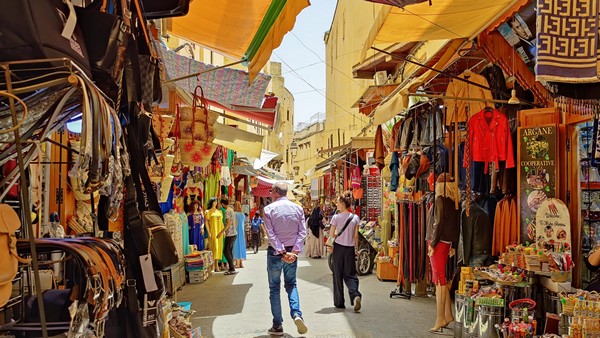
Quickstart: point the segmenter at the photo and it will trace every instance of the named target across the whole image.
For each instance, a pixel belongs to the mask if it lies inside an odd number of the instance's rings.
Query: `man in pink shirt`
[[[291,316],[300,334],[305,334],[308,330],[302,316],[296,282],[297,256],[302,250],[302,245],[307,233],[304,218],[304,213],[301,207],[286,198],[288,187],[284,182],[277,182],[272,187],[271,191],[272,203],[264,208],[263,220],[269,243],[269,247],[267,251],[267,266],[269,282],[271,310],[273,317],[273,326],[268,330],[269,334],[283,336],[283,321],[280,296],[281,274],[284,274],[284,285],[288,296]]]

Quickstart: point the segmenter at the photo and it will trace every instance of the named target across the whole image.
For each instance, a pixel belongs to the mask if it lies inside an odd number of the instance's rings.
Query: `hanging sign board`
[[[547,198],[540,206],[536,214],[536,243],[547,250],[553,252],[563,252],[571,249],[571,240],[570,217],[568,208],[561,200],[553,198]]]
[[[536,214],[542,205],[547,199],[556,197],[558,158],[557,154],[558,130],[555,124],[518,128],[518,200],[521,243],[527,242],[531,243],[536,240],[537,228]]]

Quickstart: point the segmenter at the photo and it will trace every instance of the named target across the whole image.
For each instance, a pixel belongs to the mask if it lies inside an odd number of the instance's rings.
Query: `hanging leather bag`
[[[56,58],[67,58],[73,61],[86,75],[91,76],[90,66],[87,48],[80,28],[82,23],[75,15],[73,6],[70,1],[54,0],[2,0],[0,4],[0,30],[2,34],[0,41],[0,62],[11,61]],[[58,61],[54,66],[63,63]]]
[[[108,0],[97,0],[86,8],[77,9],[77,16],[80,22],[84,38],[87,42],[86,46],[88,50],[94,81],[104,90],[110,91],[112,89],[119,87],[121,75],[125,64],[128,44],[131,34],[131,15],[129,7],[129,0],[117,0],[119,5],[118,12],[116,6],[109,6]]]
[[[134,245],[134,249],[139,256],[151,253],[152,260],[155,270],[163,270],[177,263],[179,259],[175,245],[171,236],[164,223],[157,197],[153,189],[151,181],[145,166],[144,152],[143,147],[129,134],[129,145],[132,175],[126,179],[126,192],[124,216],[127,228],[131,235]]]
[[[162,63],[158,55],[153,41],[146,23],[143,8],[139,0],[133,0],[136,12],[136,16],[139,23],[139,29],[136,33],[136,38],[138,42],[138,60],[141,91],[141,99],[147,110],[152,111],[152,106],[158,104],[162,99],[161,75],[162,71]]]
[[[191,0],[142,0],[143,6],[147,19],[157,19],[181,16],[185,16],[189,11],[189,7]]]

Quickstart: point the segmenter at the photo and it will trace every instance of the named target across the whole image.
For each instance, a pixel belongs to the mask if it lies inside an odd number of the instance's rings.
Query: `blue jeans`
[[[277,326],[283,323],[280,294],[281,286],[281,273],[283,272],[285,289],[288,295],[290,314],[292,318],[296,315],[302,316],[296,282],[297,261],[291,264],[288,264],[282,261],[282,255],[275,255],[276,253],[272,247],[269,247],[267,254],[267,268],[269,281],[271,310],[273,318],[273,324]],[[292,247],[285,248],[288,252],[292,251]]]

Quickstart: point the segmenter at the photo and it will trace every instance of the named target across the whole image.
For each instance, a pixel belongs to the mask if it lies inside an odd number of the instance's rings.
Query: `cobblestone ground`
[[[301,257],[299,261],[297,276],[301,307],[309,332],[303,337],[427,337],[434,336],[427,331],[433,324],[435,316],[435,300],[427,298],[391,299],[388,293],[395,288],[395,283],[379,281],[374,274],[360,277],[360,290],[363,295],[363,304],[361,313],[354,313],[350,306],[350,301],[346,300],[347,309],[339,310],[333,307],[331,273],[328,268],[326,258],[314,259]],[[248,258],[244,263],[245,267],[234,276],[226,276],[221,273],[214,274],[206,282],[199,284],[187,284],[178,294],[178,301],[192,301],[192,308],[196,312],[192,319],[194,326],[201,326],[203,337],[251,337],[266,338],[270,337],[266,332],[272,322],[268,297],[268,286],[266,268],[266,250],[261,250],[258,254],[248,253]],[[290,318],[285,291],[282,287],[282,310],[284,314],[284,323],[285,337],[299,337],[295,326]]]

